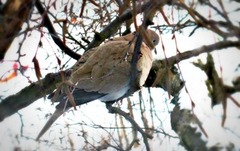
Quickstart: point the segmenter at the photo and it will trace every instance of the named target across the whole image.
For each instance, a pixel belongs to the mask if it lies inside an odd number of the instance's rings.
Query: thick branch
[[[180,53],[175,56],[173,56],[169,58],[167,58],[169,65],[169,66],[173,66],[172,65],[184,60],[188,59],[192,57],[197,56],[203,53],[215,51],[213,50],[219,50],[228,48],[233,47],[239,47],[240,45],[240,41],[222,41],[209,45],[202,46],[198,48],[194,49],[181,53]]]
[[[91,48],[95,47],[99,45],[107,38],[108,38],[115,33],[121,27],[122,23],[123,23],[128,20],[133,18],[133,16],[143,12],[149,9],[150,7],[150,6],[154,5],[154,7],[159,7],[165,5],[169,1],[171,0],[156,0],[154,1],[149,1],[144,4],[140,6],[136,7],[136,12],[133,12],[133,10],[128,10],[121,15],[115,19],[99,33],[96,33],[93,40],[92,41],[88,46],[87,50]]]
[[[12,42],[17,35],[19,33],[24,22],[28,20],[32,7],[32,1],[30,0],[8,0],[5,5],[1,8],[0,9],[1,14],[0,15],[0,61],[4,59],[5,54],[7,51]]]
[[[230,94],[234,94],[235,93],[240,92],[240,85],[234,86],[224,85],[224,90],[225,88],[226,93]]]
[[[15,113],[19,110],[25,107],[26,107],[35,101],[39,99],[44,97],[47,94],[51,93],[56,87],[55,84],[61,81],[61,78],[60,73],[61,72],[53,74],[51,73],[45,76],[45,78],[38,82],[33,83],[26,87],[16,94],[10,96],[1,101],[0,106],[0,121],[3,121],[6,117],[10,116]]]
[[[126,20],[132,19],[133,15],[134,15],[132,11],[133,10],[128,10],[121,15],[115,19],[99,33],[96,33],[93,40],[91,42],[88,46],[87,50],[91,48],[95,47],[101,44],[105,39],[110,37],[112,35],[117,32],[117,31]],[[140,6],[142,7],[137,7],[137,12],[134,14],[136,15],[140,13],[141,13],[147,9],[148,9],[152,2],[150,1]]]
[[[173,130],[179,135],[180,139],[180,143],[184,146],[186,150],[208,150],[206,144],[206,142],[202,140],[201,135],[197,130],[198,129],[191,126],[189,126],[193,123],[196,123],[197,121],[193,114],[191,114],[191,110],[183,109],[181,111],[179,105],[176,105],[173,110],[171,114],[171,125]]]

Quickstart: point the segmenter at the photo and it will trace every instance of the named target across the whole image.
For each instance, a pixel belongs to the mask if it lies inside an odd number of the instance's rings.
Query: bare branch
[[[60,49],[66,53],[68,55],[73,58],[77,60],[82,56],[78,54],[73,51],[68,47],[66,46],[58,35],[53,26],[46,12],[47,12],[42,5],[40,1],[41,0],[36,0],[35,5],[39,12],[42,16],[43,18],[42,22],[43,26],[45,26],[48,30],[49,31],[52,38],[54,42],[58,45]]]
[[[127,20],[131,19],[132,18],[134,14],[133,14],[132,10],[128,10],[121,15],[115,19],[99,33],[95,33],[94,39],[91,42],[88,46],[87,50],[91,48],[95,47],[99,45],[107,38],[108,38],[119,29],[122,24],[123,23]],[[144,11],[148,9],[152,2],[150,1],[148,1],[148,2],[144,4],[140,7],[137,7],[136,14],[136,15],[143,12]]]
[[[222,41],[209,45],[202,46],[198,48],[194,49],[181,53],[178,54],[172,57],[168,58],[167,59],[169,63],[169,67],[170,66],[184,60],[188,59],[192,57],[197,56],[203,53],[215,51],[213,50],[219,50],[228,48],[233,47],[239,47],[240,45],[240,41]]]
[[[200,27],[203,27],[210,30],[219,35],[223,37],[224,38],[231,37],[234,35],[230,32],[226,32],[216,26],[216,24],[211,24],[211,21],[206,18],[199,13],[199,12],[195,10],[190,7],[187,6],[184,2],[180,1],[178,2],[180,3],[176,3],[174,4],[188,11],[189,14]],[[235,31],[234,37],[235,35],[238,39],[239,37],[239,32],[240,34],[239,30],[235,29],[235,27],[232,27],[232,23],[231,23],[227,20],[228,23],[230,28],[231,28],[231,30]]]
[[[0,106],[0,121],[2,121],[7,117],[15,113],[19,110],[29,105],[38,99],[39,99],[52,92],[56,87],[55,85],[59,82],[61,81],[61,77],[60,72],[53,74],[51,73],[45,76],[46,77],[38,82],[32,83],[28,86],[26,87],[16,94],[10,96],[1,101]]]
[[[116,107],[114,107],[110,104],[106,104],[107,107],[110,113],[114,113],[118,114],[122,116],[131,123],[136,130],[142,134],[143,140],[145,144],[146,148],[147,151],[150,151],[150,147],[148,142],[148,138],[152,139],[153,137],[154,136],[147,134],[149,133],[145,133],[141,127],[135,122],[135,120],[130,117],[129,114]]]

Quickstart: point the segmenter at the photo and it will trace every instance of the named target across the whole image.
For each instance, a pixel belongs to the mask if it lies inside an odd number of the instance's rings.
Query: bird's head
[[[155,48],[159,43],[159,37],[158,35],[155,31],[148,29],[144,32],[146,34],[142,34],[143,38],[143,42],[152,50],[154,50],[155,54],[157,54],[156,48]]]
[[[159,38],[158,34],[154,31],[149,29],[147,29],[147,34],[150,41],[151,39],[151,41],[154,46],[154,47],[158,45],[159,43]],[[143,39],[143,40],[146,44],[145,39]]]

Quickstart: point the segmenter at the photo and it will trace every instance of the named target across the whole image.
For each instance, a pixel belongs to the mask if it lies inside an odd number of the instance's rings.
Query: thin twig
[[[129,114],[120,109],[116,107],[114,107],[111,105],[107,104],[107,107],[110,113],[113,113],[118,114],[122,116],[131,123],[136,130],[141,133],[141,134],[143,138],[144,143],[146,147],[146,150],[149,151],[150,151],[150,147],[148,142],[148,138],[152,139],[153,137],[153,136],[148,134],[144,132],[142,128],[135,122],[135,120],[130,117]]]
[[[43,19],[42,23],[48,30],[54,42],[58,45],[60,49],[66,53],[68,55],[73,58],[77,60],[82,56],[73,51],[68,47],[66,46],[58,35],[49,18],[46,12],[47,12],[42,5],[40,1],[41,0],[36,0],[35,5],[41,15],[42,15]]]

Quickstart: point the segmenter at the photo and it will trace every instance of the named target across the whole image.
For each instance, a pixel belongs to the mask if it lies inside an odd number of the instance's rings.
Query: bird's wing
[[[110,97],[105,97],[102,101],[112,101],[122,96],[130,89],[131,63],[135,43],[130,43],[127,41],[112,41],[114,42],[109,42],[99,47],[93,55],[89,57],[89,58],[82,67],[72,74],[72,79],[69,80],[74,80],[78,82],[77,87],[78,89],[82,89],[88,92],[96,92],[107,95]],[[142,43],[141,48],[141,56],[138,61],[137,67],[139,74],[137,80],[139,86],[143,85],[147,77],[151,67],[152,63],[152,53],[148,46],[144,43]],[[112,96],[109,96],[109,94],[112,94]]]
[[[71,69],[73,72],[80,68],[87,60],[91,55],[95,52],[96,48],[91,48],[93,49],[90,49],[84,53],[81,57],[71,68]]]
[[[123,89],[129,85],[129,80],[131,67],[130,63],[133,51],[134,46],[127,41],[112,41],[114,42],[109,42],[103,45],[98,47],[94,54],[92,54],[84,64],[77,70],[71,75],[70,79],[74,83],[78,83],[77,86],[78,89],[82,89],[88,92],[96,92],[100,93],[105,94],[113,93],[121,89]]]

